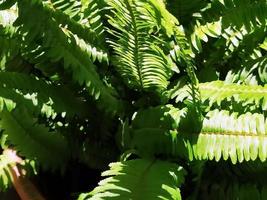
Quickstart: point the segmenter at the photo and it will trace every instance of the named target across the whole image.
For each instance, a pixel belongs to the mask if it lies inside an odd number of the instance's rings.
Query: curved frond
[[[119,199],[161,199],[180,200],[181,198],[179,187],[180,187],[184,180],[185,171],[179,166],[173,163],[160,161],[161,160],[149,160],[138,159],[134,160],[119,162],[110,164],[110,170],[103,172],[102,176],[108,177],[107,178],[99,182],[99,186],[94,189],[93,191],[88,194],[82,194],[79,198],[79,200],[94,199],[110,199],[114,198]]]

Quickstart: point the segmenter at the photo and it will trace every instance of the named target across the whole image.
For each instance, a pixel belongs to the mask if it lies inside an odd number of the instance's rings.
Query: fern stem
[[[20,163],[23,161],[16,153],[16,152],[10,149],[6,149],[8,150],[5,150],[7,156],[11,158],[9,159],[13,161],[18,165],[8,166],[12,176],[12,182],[15,189],[19,196],[20,196],[21,200],[45,200],[45,199],[40,193],[34,185],[29,179],[25,177],[25,172],[18,167],[19,163]]]

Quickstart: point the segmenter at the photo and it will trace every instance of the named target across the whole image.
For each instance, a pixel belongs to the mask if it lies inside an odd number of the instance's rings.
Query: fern
[[[265,17],[266,9],[266,2],[262,1],[247,4],[243,2],[241,3],[230,0],[225,4],[217,3],[220,1],[214,1],[209,8],[201,14],[205,17],[203,18],[215,19],[215,21],[206,23],[207,24],[202,25],[198,22],[196,23],[191,39],[193,45],[198,51],[202,51],[201,40],[207,42],[208,40],[208,36],[215,37],[220,37],[225,38],[226,42],[226,48],[232,51],[238,46],[240,42],[246,34],[250,34],[257,30],[257,26],[262,26],[263,28],[266,24],[266,15]],[[222,17],[218,20],[216,19]]]
[[[1,112],[1,127],[9,137],[7,139],[11,141],[21,153],[23,155],[30,159],[35,160],[41,163],[44,168],[57,168],[67,161],[69,155],[67,149],[67,144],[64,138],[58,133],[49,132],[49,129],[42,125],[36,123],[36,121],[26,109],[22,107],[18,108],[11,113],[5,110]]]
[[[203,102],[207,102],[210,107],[214,104],[221,106],[224,101],[230,102],[235,101],[236,103],[240,103],[244,106],[256,106],[256,108],[261,108],[264,112],[266,109],[265,86],[255,85],[256,86],[223,83],[223,81],[212,81],[214,82],[200,83],[199,86],[201,95],[201,99]],[[182,101],[186,98],[191,98],[189,93],[189,89],[186,85],[185,87],[172,93],[171,94],[171,98],[175,98],[177,102]]]
[[[111,198],[124,199],[138,199],[142,198],[149,199],[154,199],[158,198],[163,199],[173,199],[177,200],[181,199],[180,191],[178,187],[182,184],[184,180],[183,178],[185,174],[184,170],[180,167],[172,163],[165,162],[156,160],[147,160],[137,159],[135,160],[125,161],[110,164],[110,170],[103,172],[102,176],[107,176],[109,177],[99,182],[99,186],[95,188],[92,192],[88,194],[84,194],[79,197],[79,200],[88,199],[107,199]],[[164,180],[164,184],[157,181],[158,176],[160,173],[160,179]]]
[[[109,16],[109,23],[114,27],[110,31],[112,35],[117,39],[109,41],[115,52],[116,57],[114,63],[115,66],[130,87],[139,90],[156,90],[160,91],[166,88],[168,84],[168,80],[171,75],[171,68],[172,63],[164,53],[164,52],[158,44],[159,37],[150,35],[157,24],[155,22],[157,19],[152,16],[146,8],[156,6],[151,3],[147,2],[123,1],[108,1],[109,6],[113,9],[114,16]],[[125,29],[129,30],[126,33]]]
[[[0,72],[0,80],[4,91],[9,89],[7,88],[17,89],[25,95],[29,92],[33,94],[37,94],[37,97],[34,103],[37,103],[41,109],[45,105],[50,106],[57,112],[61,113],[66,112],[72,116],[76,114],[77,112],[82,114],[85,105],[75,97],[74,98],[72,93],[63,87],[51,85],[42,80],[38,80],[30,76],[23,74],[12,72]],[[62,102],[62,98],[66,99]],[[12,98],[12,96],[9,97]]]
[[[22,1],[19,5],[19,16],[17,24],[23,21],[20,28],[21,34],[25,29],[26,46],[29,46],[24,51],[26,50],[24,56],[28,57],[34,62],[43,62],[48,58],[54,61],[58,61],[60,60],[64,62],[64,69],[73,71],[73,79],[81,85],[85,85],[89,92],[96,100],[99,99],[103,105],[108,105],[107,110],[114,112],[120,110],[120,102],[115,98],[116,94],[101,81],[96,71],[96,68],[86,51],[91,47],[84,47],[79,45],[85,45],[86,43],[79,39],[68,30],[60,27],[52,18],[46,19],[50,14],[44,9],[42,9],[43,5],[40,2],[36,4],[30,1],[27,3]],[[28,20],[29,12],[38,14],[43,23],[49,28],[45,30],[41,27],[39,22],[35,22]],[[36,37],[38,37],[44,33],[45,33],[46,37],[42,37],[43,47],[37,44],[34,45],[29,43]],[[42,56],[44,51],[46,51],[45,56]],[[40,34],[36,33],[38,30]]]
[[[196,136],[191,136],[191,144],[187,143],[188,144],[187,149],[192,149],[188,151],[192,151],[194,155],[197,159],[208,159],[217,161],[223,158],[224,160],[231,159],[232,163],[247,161],[252,160],[259,158],[262,162],[266,160],[265,139],[265,119],[263,115],[255,113],[255,114],[248,113],[238,116],[238,113],[234,113],[230,114],[226,111],[221,111],[215,110],[208,113],[205,120],[204,120],[202,129],[200,134]],[[195,137],[197,139],[192,139]]]
[[[133,121],[132,130],[132,147],[137,149],[140,154],[144,156],[162,155],[173,157],[182,156],[190,159],[207,160],[207,159],[219,161],[221,159],[227,160],[231,159],[232,163],[254,160],[259,158],[263,162],[266,160],[267,152],[265,148],[266,121],[263,114],[246,112],[245,114],[231,113],[228,111],[221,111],[217,110],[211,111],[205,116],[200,132],[184,132],[190,130],[190,125],[192,128],[192,122],[182,119],[188,117],[185,110],[180,111],[174,108],[168,107],[164,108],[153,108],[149,110],[140,112]],[[153,121],[149,116],[154,115],[155,117],[157,113],[159,121]],[[145,127],[143,124],[145,121]]]
[[[214,0],[206,1],[194,0],[190,2],[178,0],[173,1],[165,0],[48,0],[1,0],[0,6],[0,140],[2,148],[13,148],[26,160],[34,161],[43,169],[68,169],[63,180],[72,181],[85,165],[89,171],[91,180],[91,170],[106,169],[108,163],[112,163],[109,170],[103,173],[104,179],[92,192],[82,194],[79,199],[182,199],[242,199],[251,198],[264,199],[266,195],[265,166],[267,156],[266,143],[266,115],[267,105],[266,94],[266,0]],[[8,184],[12,182],[9,165],[17,164],[2,154],[0,158],[0,188],[6,189]],[[83,191],[76,182],[67,186],[72,192]],[[183,168],[188,172],[187,177]]]

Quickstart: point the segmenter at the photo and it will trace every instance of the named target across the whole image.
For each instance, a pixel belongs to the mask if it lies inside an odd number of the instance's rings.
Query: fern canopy
[[[109,162],[111,168],[103,173],[104,178],[92,192],[82,194],[78,199],[206,199],[244,199],[249,198],[264,199],[266,195],[266,181],[260,178],[267,174],[265,164],[267,156],[266,128],[267,100],[267,0],[194,0],[190,1],[174,0],[4,0],[0,1],[0,153],[0,189],[6,189],[12,182],[10,166],[34,161],[38,167],[37,174],[46,170],[60,170],[64,176],[64,187],[70,179],[77,182],[68,185],[73,195],[84,191],[79,174],[86,175],[87,171],[79,171],[84,168],[90,172],[90,180],[99,180],[95,172],[106,169]],[[8,157],[6,152],[9,148],[16,151],[22,161],[18,163]],[[232,183],[228,177],[234,177]],[[57,199],[69,199],[61,196]],[[241,184],[245,179],[248,184]],[[210,175],[211,170],[216,175]]]

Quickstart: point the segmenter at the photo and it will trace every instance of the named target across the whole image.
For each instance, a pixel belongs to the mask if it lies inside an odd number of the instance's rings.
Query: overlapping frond
[[[191,40],[194,47],[197,51],[202,51],[201,41],[208,42],[208,37],[213,37],[221,39],[226,51],[228,54],[238,47],[241,42],[246,35],[251,34],[255,31],[261,27],[265,27],[267,22],[266,21],[267,5],[265,1],[239,2],[234,1],[230,0],[225,2],[215,0],[217,1],[212,1],[211,5],[207,5],[207,7],[201,14],[202,18],[201,19],[202,22],[197,21],[194,26],[194,30],[191,36]]]
[[[80,195],[79,200],[92,199],[161,199],[166,199],[181,200],[180,190],[179,188],[184,180],[185,170],[184,172],[183,168],[173,163],[160,161],[161,160],[151,160],[137,159],[133,160],[120,162],[110,164],[110,170],[103,172],[102,176],[108,177],[107,178],[99,182],[99,186],[94,189],[91,193],[85,194]]]
[[[184,110],[179,110],[172,107],[157,107],[141,112],[134,119],[131,129],[132,133],[132,148],[137,148],[140,154],[146,156],[162,155],[174,157],[185,157],[191,160],[195,159],[202,160],[214,160],[218,161],[221,159],[226,160],[230,159],[233,163],[259,159],[263,162],[266,160],[267,156],[266,141],[267,143],[266,132],[266,120],[264,115],[259,113],[250,113],[240,114],[236,112],[230,113],[229,111],[221,110],[223,111],[216,110],[208,112],[203,121],[202,126],[199,132],[190,131],[190,127],[195,126],[192,121],[186,120],[188,111]],[[153,115],[158,116],[158,120],[154,120],[148,117]],[[146,122],[145,125],[141,122]]]
[[[53,19],[53,15],[47,10],[41,1],[32,1],[20,1],[18,4],[19,12],[19,16],[16,24],[19,28],[20,34],[22,35],[23,45],[22,51],[24,56],[34,63],[41,63],[46,61],[51,62],[63,62],[64,68],[73,74],[73,80],[81,85],[86,87],[90,95],[91,95],[97,100],[101,102],[102,106],[107,106],[107,111],[115,112],[119,110],[120,104],[116,97],[116,92],[102,82],[98,74],[91,58],[91,54],[93,57],[104,58],[100,55],[98,56],[93,53],[96,49],[90,47],[83,39],[79,38],[65,27],[61,27],[59,23]],[[31,20],[35,15],[39,15],[39,21]]]

